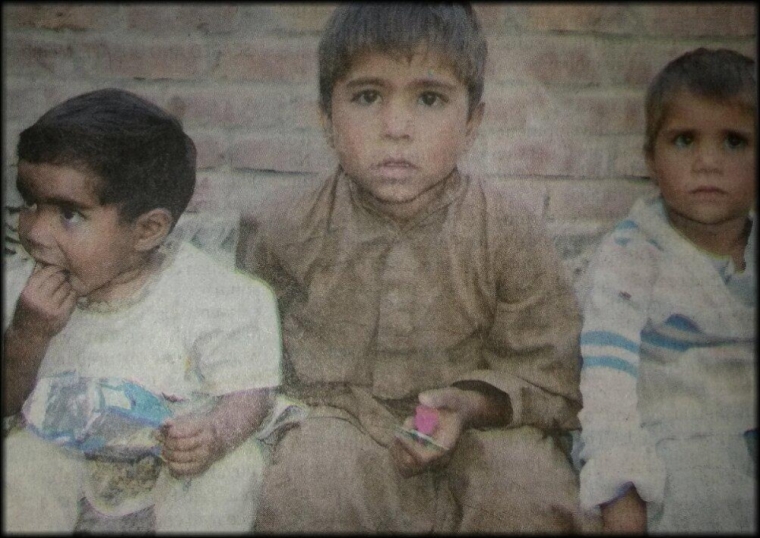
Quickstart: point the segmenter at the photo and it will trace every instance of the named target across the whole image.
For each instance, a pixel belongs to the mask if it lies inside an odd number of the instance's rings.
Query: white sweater
[[[581,384],[584,406],[579,416],[581,424],[581,503],[587,510],[620,496],[631,483],[646,502],[662,502],[666,470],[654,447],[657,441],[668,438],[684,439],[701,434],[740,435],[756,427],[755,408],[756,397],[755,378],[756,307],[755,252],[756,228],[754,223],[745,253],[745,271],[737,274],[730,259],[719,259],[700,250],[669,225],[659,195],[638,200],[625,220],[621,221],[602,243],[589,268],[589,288],[584,303],[584,324],[581,339],[583,362]]]

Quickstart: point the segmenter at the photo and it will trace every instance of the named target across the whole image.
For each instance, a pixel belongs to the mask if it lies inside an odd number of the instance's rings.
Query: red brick
[[[667,63],[683,53],[694,48],[691,44],[667,42],[661,43],[641,40],[634,43],[607,43],[600,58],[605,76],[605,82],[614,85],[625,84],[644,91],[653,78]]]
[[[185,130],[191,137],[195,143],[197,152],[197,169],[205,169],[219,167],[226,163],[225,141],[220,140],[220,135],[206,132],[198,132],[187,129]]]
[[[88,58],[87,66],[90,76],[99,77],[137,78],[156,79],[193,79],[205,75],[208,70],[208,49],[200,43],[171,43],[137,40],[137,43],[121,43],[113,41],[102,41],[92,42],[83,46],[83,52]]]
[[[576,136],[563,136],[552,132],[539,135],[529,135],[519,134],[504,136],[489,136],[486,145],[490,158],[491,173],[497,173],[509,176],[589,177],[599,177],[608,173],[609,161],[606,145],[603,140]]]
[[[102,29],[110,26],[118,9],[118,5],[90,4],[43,3],[37,4],[28,3],[16,4],[10,3],[3,6],[3,12],[4,24],[6,28],[33,28],[51,30],[73,30],[77,31]]]
[[[129,30],[153,33],[157,32],[161,35],[174,32],[198,32],[206,34],[222,34],[236,31],[238,24],[240,7],[235,5],[193,5],[150,4],[146,5],[130,5],[124,6],[126,13],[126,25]]]
[[[562,111],[563,118],[567,119],[573,130],[594,134],[638,134],[644,132],[644,92],[629,93],[618,90],[613,93],[608,92],[603,94],[572,92],[565,93],[556,107]]]
[[[650,181],[608,180],[603,181],[595,180],[556,181],[548,182],[548,203],[546,217],[550,219],[575,219],[614,220],[622,218],[628,213],[635,200],[641,196],[652,192],[654,187]]]
[[[254,87],[250,84],[241,87],[226,85],[218,89],[208,90],[187,90],[180,92],[167,92],[161,89],[166,108],[179,117],[187,125],[226,127],[235,127],[239,126],[265,129],[280,128],[287,125],[289,129],[319,128],[315,91],[300,88],[292,89]]]
[[[725,3],[716,4],[700,3],[689,4],[673,3],[666,3],[659,5],[642,5],[637,7],[645,35],[677,37],[694,37],[715,36],[719,37],[748,36],[756,36],[757,6],[752,3],[737,4]]]
[[[234,80],[251,80],[271,82],[297,82],[316,81],[317,73],[317,41],[312,39],[267,39],[254,42],[230,44],[222,48],[217,66],[213,74],[215,78]]]
[[[630,5],[620,4],[581,4],[571,3],[565,4],[540,3],[531,5],[520,5],[512,7],[511,12],[520,29],[528,31],[540,31],[587,32],[621,34],[630,34],[634,32],[636,27],[636,19]]]
[[[72,44],[57,41],[26,36],[14,36],[14,39],[6,39],[3,53],[5,69],[5,75],[72,77],[76,70],[74,58],[74,50]]]
[[[230,151],[231,166],[235,169],[248,169],[284,172],[317,172],[329,167],[333,160],[329,150],[320,133],[301,133],[297,134],[251,135],[239,139],[234,142]]]
[[[285,31],[289,33],[303,33],[320,34],[337,3],[316,3],[310,4],[288,3],[286,4],[273,4],[266,6],[268,27],[268,31]],[[257,20],[252,20],[250,24],[256,24]]]
[[[551,105],[551,98],[547,91],[541,86],[498,87],[486,85],[486,89],[484,97],[485,107],[485,113],[481,129],[483,131],[523,130],[536,123],[539,119]]]
[[[601,77],[598,55],[593,42],[569,36],[522,36],[518,37],[491,39],[487,75],[490,80],[502,81],[539,82],[551,84],[586,84],[599,82]]]
[[[472,4],[485,35],[490,39],[490,35],[497,35],[506,29],[508,8],[504,4],[498,3],[485,3],[474,3]]]
[[[635,178],[648,177],[649,173],[647,168],[643,150],[644,136],[643,131],[640,135],[623,137],[616,139],[611,152],[613,157],[611,173],[618,177],[631,177]]]

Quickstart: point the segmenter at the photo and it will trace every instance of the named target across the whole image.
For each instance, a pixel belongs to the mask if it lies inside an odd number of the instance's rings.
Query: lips
[[[404,159],[391,158],[384,160],[377,165],[378,168],[393,168],[406,169],[415,168],[415,165],[409,161]]]
[[[691,191],[694,194],[725,194],[725,191],[719,188],[706,186],[707,187],[700,187]]]

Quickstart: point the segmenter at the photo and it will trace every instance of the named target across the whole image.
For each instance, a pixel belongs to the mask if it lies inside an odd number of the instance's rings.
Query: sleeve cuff
[[[622,495],[632,484],[640,496],[646,503],[659,503],[663,500],[665,481],[665,471],[662,462],[653,450],[624,449],[619,447],[613,452],[596,456],[586,462],[580,472],[580,500],[583,510],[589,510],[613,500]]]

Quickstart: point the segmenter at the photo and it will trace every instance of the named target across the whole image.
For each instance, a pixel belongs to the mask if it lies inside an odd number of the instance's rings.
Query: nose
[[[412,133],[412,119],[410,111],[400,100],[389,100],[382,109],[382,132],[384,137],[396,139],[410,138]]]
[[[714,143],[704,142],[697,145],[694,162],[694,170],[701,172],[717,172],[721,170],[722,156],[721,147]]]
[[[53,232],[52,226],[48,217],[45,213],[38,208],[24,208],[19,215],[19,237],[21,241],[32,247],[43,248],[51,247],[54,243]]]

